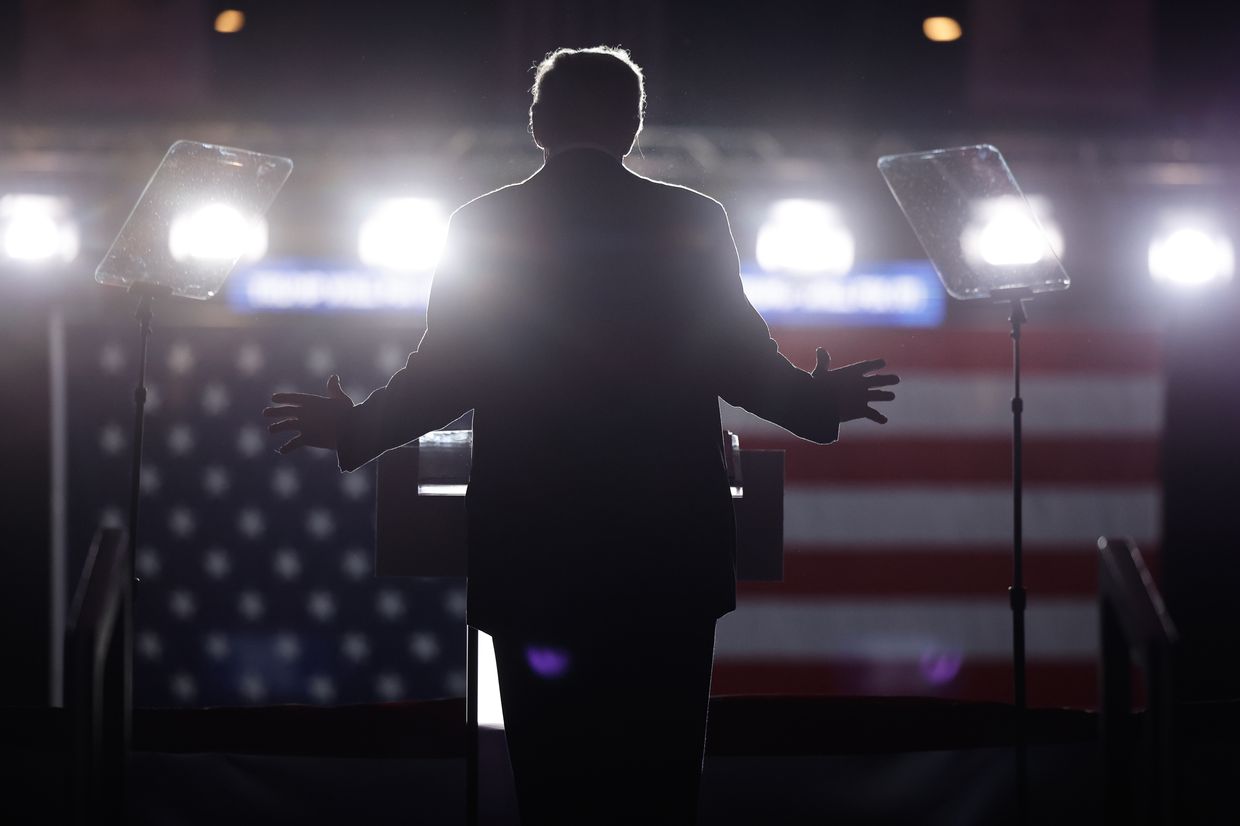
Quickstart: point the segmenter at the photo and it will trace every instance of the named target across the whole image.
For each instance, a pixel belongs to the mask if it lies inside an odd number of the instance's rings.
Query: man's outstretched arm
[[[713,295],[709,303],[709,322],[715,329],[709,338],[717,343],[719,396],[730,404],[741,407],[808,440],[823,444],[837,440],[840,423],[865,417],[880,424],[888,420],[870,405],[894,399],[894,393],[879,389],[899,383],[895,375],[869,375],[886,364],[881,359],[862,362],[831,370],[829,354],[819,347],[816,367],[811,374],[796,367],[780,352],[763,319],[744,294],[739,271],[739,261],[725,211],[719,207],[709,251]]]
[[[272,432],[297,432],[296,436],[278,450],[283,454],[305,446],[336,450],[341,470],[353,471],[385,452],[453,421],[473,406],[471,388],[474,382],[465,267],[459,254],[466,245],[461,232],[450,230],[441,264],[436,270],[427,309],[427,328],[416,351],[410,355],[404,368],[396,372],[384,387],[373,391],[364,402],[355,405],[340,389],[337,376],[329,378],[327,396],[298,393],[274,394],[271,401],[276,405],[263,410],[264,417],[279,419],[268,428]]]

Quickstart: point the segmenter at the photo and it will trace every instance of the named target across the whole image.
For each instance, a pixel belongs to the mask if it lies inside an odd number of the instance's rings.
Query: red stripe
[[[840,661],[813,663],[749,660],[743,661],[715,660],[711,691],[713,695],[794,695],[798,694],[930,696],[963,700],[1012,702],[1012,666],[1008,662],[988,660],[962,663],[954,674],[941,663]],[[1030,661],[1027,672],[1029,705],[1033,707],[1066,707],[1094,708],[1097,703],[1096,665],[1091,661]]]
[[[813,369],[816,346],[827,348],[836,366],[867,359],[882,357],[893,371],[922,368],[967,371],[1007,371],[1011,369],[1011,344],[1003,308],[994,307],[992,323],[985,329],[816,328],[773,328],[772,333],[782,352],[801,368]],[[1103,330],[1091,328],[1038,327],[1035,320],[1026,330],[1022,339],[1022,370],[1029,372],[1063,372],[1152,373],[1162,369],[1161,337],[1153,331]]]
[[[974,551],[932,551],[839,549],[821,553],[788,552],[784,557],[784,578],[782,582],[738,582],[739,598],[802,598],[806,597],[897,598],[921,597],[948,598],[1004,595],[1012,580],[1010,547]],[[1024,557],[1024,582],[1031,597],[1093,597],[1097,592],[1097,557],[1090,547],[1082,547],[1078,552],[1050,551],[1027,547]],[[1142,553],[1156,579],[1160,560],[1155,548],[1142,547]]]
[[[743,436],[741,445],[747,449],[785,449],[787,483],[870,483],[891,484],[931,482],[964,484],[1009,482],[1011,475],[1011,444],[1009,438],[975,439],[896,438],[867,440],[842,440],[826,449],[793,439]],[[1024,440],[1024,480],[1033,484],[1133,486],[1148,486],[1160,480],[1160,448],[1156,439],[1137,437],[1058,438],[1029,437]]]

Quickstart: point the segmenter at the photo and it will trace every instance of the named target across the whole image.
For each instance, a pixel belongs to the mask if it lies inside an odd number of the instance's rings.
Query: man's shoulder
[[[630,170],[632,177],[648,192],[654,197],[660,198],[675,207],[704,218],[716,217],[725,211],[723,205],[712,197],[685,185],[663,181],[645,176]]]
[[[503,186],[476,197],[457,208],[452,214],[451,219],[454,224],[468,223],[479,220],[484,220],[487,216],[505,212],[513,200],[521,198],[521,188],[528,182],[524,181]]]

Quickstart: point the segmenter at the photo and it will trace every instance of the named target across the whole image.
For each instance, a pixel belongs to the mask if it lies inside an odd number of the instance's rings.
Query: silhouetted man
[[[742,291],[737,254],[723,207],[698,192],[633,175],[622,163],[642,125],[645,98],[641,71],[622,50],[557,50],[538,66],[529,125],[546,163],[527,180],[482,196],[455,211],[429,300],[426,333],[404,368],[363,403],[354,406],[332,375],[325,395],[275,394],[272,431],[298,431],[282,452],[308,446],[337,449],[341,470],[351,470],[473,410],[474,452],[467,500],[469,547],[469,622],[493,636],[511,760],[524,824],[692,823],[696,817],[716,619],[735,606],[734,523],[721,437],[719,397],[817,443],[835,441],[840,422],[861,418],[886,421],[870,404],[891,399],[896,376],[866,376],[883,365],[877,360],[830,371],[824,351],[812,376],[788,363]]]

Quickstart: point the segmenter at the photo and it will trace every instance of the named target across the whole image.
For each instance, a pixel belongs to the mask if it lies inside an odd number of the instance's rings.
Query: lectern
[[[472,451],[472,430],[439,430],[383,455],[378,462],[375,571],[379,576],[468,577],[465,504]],[[774,450],[741,450],[736,434],[723,433],[724,451],[734,503],[737,543],[737,578],[746,581],[782,581],[784,451]],[[478,772],[478,631],[467,627],[466,727],[466,792],[467,824],[477,823]]]

